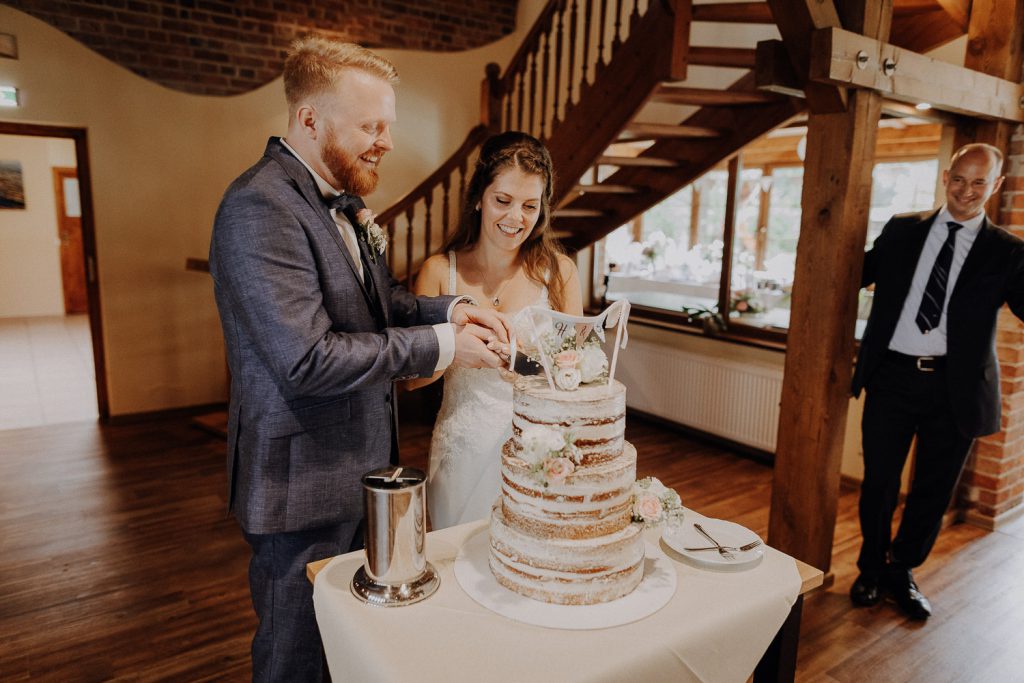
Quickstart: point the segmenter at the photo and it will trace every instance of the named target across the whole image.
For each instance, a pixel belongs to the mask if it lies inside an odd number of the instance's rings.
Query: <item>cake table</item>
[[[560,630],[511,621],[481,606],[461,589],[453,570],[461,546],[478,533],[487,533],[485,520],[428,533],[425,555],[439,573],[442,585],[430,599],[408,606],[389,608],[366,605],[352,595],[349,585],[355,572],[366,558],[362,550],[309,564],[308,575],[314,583],[314,606],[333,680],[386,681],[510,681],[533,680],[587,681],[658,680],[689,681],[745,681],[753,672],[756,680],[792,680],[803,594],[822,583],[823,573],[767,546],[758,566],[743,572],[716,572],[690,566],[662,542],[658,530],[647,531],[647,542],[659,544],[677,573],[677,590],[665,607],[637,622],[596,630]]]

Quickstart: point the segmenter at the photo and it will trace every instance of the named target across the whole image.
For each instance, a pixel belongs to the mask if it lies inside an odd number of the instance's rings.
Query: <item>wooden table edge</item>
[[[806,594],[812,590],[819,587],[823,584],[824,574],[821,570],[794,558],[801,580],[800,595]],[[308,579],[311,583],[315,581],[316,575],[325,568],[328,563],[335,558],[326,558],[320,560],[314,561],[307,564],[306,573]]]

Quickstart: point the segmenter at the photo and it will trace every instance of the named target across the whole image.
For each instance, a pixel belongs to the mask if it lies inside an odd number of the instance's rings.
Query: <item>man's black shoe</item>
[[[878,603],[881,597],[879,581],[876,577],[864,574],[860,574],[852,585],[850,591],[850,598],[854,605],[860,607],[865,607],[872,606]]]
[[[890,567],[886,574],[886,588],[888,593],[907,616],[915,620],[927,620],[932,614],[930,602],[920,591],[914,580],[912,572],[909,568]]]

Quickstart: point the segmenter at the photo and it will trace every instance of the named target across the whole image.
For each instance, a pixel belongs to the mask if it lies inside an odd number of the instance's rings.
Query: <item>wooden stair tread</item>
[[[643,156],[631,157],[609,156],[605,155],[598,158],[595,164],[602,165],[611,165],[623,167],[674,168],[678,166],[678,162],[674,160]]]
[[[705,88],[694,88],[682,86],[661,85],[652,97],[652,101],[662,103],[701,106],[727,106],[764,104],[778,101],[781,97],[773,93],[758,91],[746,91],[720,90]]]
[[[693,4],[692,9],[692,21],[731,23],[774,24],[774,20],[768,4],[764,2],[728,2],[716,4]]]
[[[640,188],[627,185],[604,183],[585,185],[579,184],[574,187],[572,191],[579,195],[591,193],[608,194],[632,194],[640,192]]]
[[[560,208],[553,211],[553,217],[560,218],[591,218],[602,217],[606,214],[602,210],[574,208]]]
[[[756,61],[756,50],[745,48],[713,47],[702,46],[690,46],[688,56],[688,63],[692,65],[725,67],[753,69]]]
[[[678,124],[668,124],[635,122],[627,125],[623,132],[629,136],[624,138],[620,137],[618,141],[626,141],[641,138],[647,139],[668,138],[717,138],[722,136],[722,131],[709,127]]]

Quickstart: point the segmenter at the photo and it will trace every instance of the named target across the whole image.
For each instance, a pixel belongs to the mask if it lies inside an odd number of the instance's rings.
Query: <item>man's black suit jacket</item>
[[[958,428],[965,436],[972,437],[999,432],[1001,411],[998,362],[995,351],[996,324],[999,310],[1005,302],[1019,319],[1024,320],[1024,242],[985,219],[959,274],[948,303],[947,316],[947,384]],[[860,347],[852,388],[855,396],[868,384],[881,363],[894,332],[923,246],[937,211],[899,215],[889,220],[865,257],[861,286],[875,285],[872,309]]]

